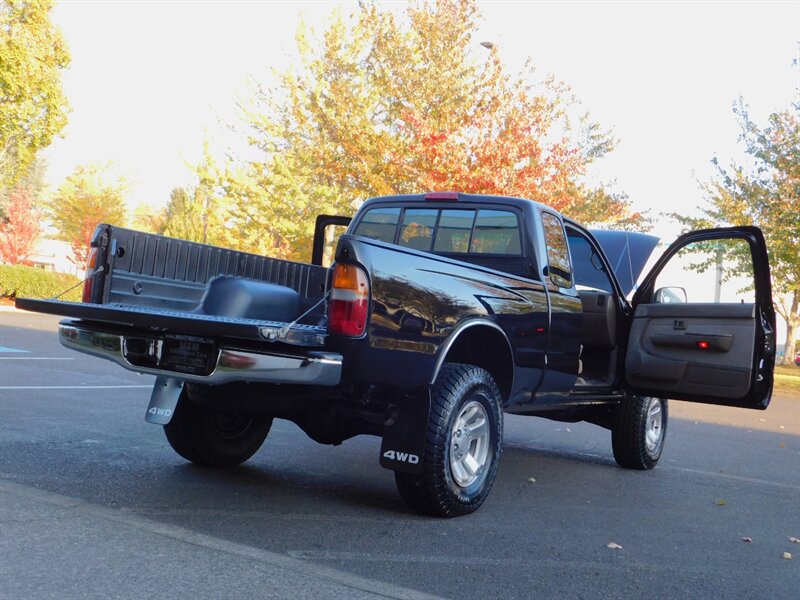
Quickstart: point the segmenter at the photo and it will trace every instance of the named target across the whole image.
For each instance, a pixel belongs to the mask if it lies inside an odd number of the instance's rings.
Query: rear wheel
[[[488,495],[494,481],[500,460],[503,426],[500,391],[491,375],[483,369],[475,366],[451,363],[443,366],[432,390],[432,402],[426,441],[422,473],[395,473],[398,490],[406,502],[418,511],[437,516],[451,517],[472,513],[480,507]]]
[[[185,386],[172,419],[164,428],[167,439],[174,450],[185,459],[198,464],[219,467],[230,467],[238,465],[249,459],[262,445],[271,427],[273,418],[219,410],[195,402],[189,397],[188,386]]]
[[[612,425],[612,443],[615,460],[622,467],[641,470],[648,470],[655,467],[662,453],[667,429],[668,415],[667,400],[653,397],[627,395],[615,410]]]

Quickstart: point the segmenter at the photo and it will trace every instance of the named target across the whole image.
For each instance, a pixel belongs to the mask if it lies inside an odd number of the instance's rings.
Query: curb
[[[19,309],[12,305],[0,305],[0,312],[24,313],[28,313],[31,311],[27,311],[20,309]]]

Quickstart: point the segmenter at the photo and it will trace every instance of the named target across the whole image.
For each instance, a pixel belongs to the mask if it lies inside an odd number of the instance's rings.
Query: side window
[[[725,238],[687,244],[671,257],[658,275],[655,282],[655,303],[755,303],[753,260],[749,244],[746,240],[739,238]]]
[[[521,252],[520,234],[517,217],[514,213],[508,211],[488,210],[479,210],[475,224],[469,252],[479,254],[498,254],[519,256]]]
[[[468,253],[472,231],[476,216],[476,210],[442,210],[434,244],[434,252]]]
[[[574,278],[576,285],[587,290],[599,290],[610,294],[614,289],[608,274],[598,254],[587,238],[582,234],[575,230],[567,228],[567,238],[574,271]]]
[[[408,247],[417,250],[430,251],[433,239],[433,233],[436,223],[439,211],[435,209],[407,209],[404,214],[403,221],[398,242],[400,246]]]
[[[366,213],[356,229],[355,234],[390,243],[394,243],[395,234],[400,214],[400,208],[377,208],[371,210]]]
[[[569,255],[562,225],[559,219],[550,213],[541,213],[547,251],[549,276],[552,282],[559,287],[568,288],[572,287],[572,273]]]

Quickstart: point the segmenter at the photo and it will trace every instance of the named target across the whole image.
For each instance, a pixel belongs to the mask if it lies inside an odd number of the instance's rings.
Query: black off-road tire
[[[164,426],[165,435],[172,448],[182,457],[196,464],[215,467],[233,467],[246,461],[260,448],[269,432],[273,419],[269,417],[249,415],[243,413],[218,410],[192,400],[187,386],[185,386],[171,421]]]
[[[643,396],[627,395],[614,411],[612,425],[612,444],[615,460],[621,467],[639,470],[649,470],[655,467],[663,451],[668,421],[668,405],[666,399]]]
[[[489,494],[496,475],[501,455],[503,431],[503,416],[500,391],[493,378],[486,370],[472,365],[449,363],[443,366],[431,391],[432,403],[428,424],[422,473],[415,474],[395,472],[396,483],[401,496],[414,509],[425,514],[444,517],[453,517],[472,513],[478,509]],[[479,459],[473,463],[482,465],[474,473],[465,469],[462,457],[468,454]]]

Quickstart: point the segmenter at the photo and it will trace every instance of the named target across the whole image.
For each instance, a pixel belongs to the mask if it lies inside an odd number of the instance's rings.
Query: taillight
[[[94,279],[94,274],[97,264],[99,253],[99,248],[95,247],[92,247],[87,258],[82,297],[82,302],[91,302],[92,298]]]
[[[365,332],[369,303],[369,285],[366,273],[358,267],[346,264],[335,264],[328,308],[328,329],[330,333],[356,337],[361,335]]]

